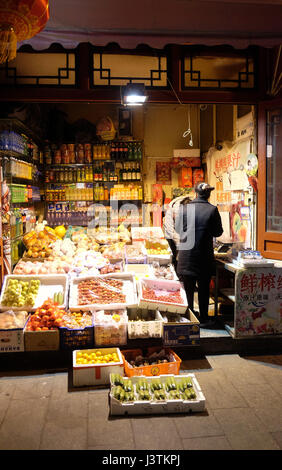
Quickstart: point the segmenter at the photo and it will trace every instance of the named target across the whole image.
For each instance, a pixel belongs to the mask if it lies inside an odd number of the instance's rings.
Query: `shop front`
[[[182,348],[200,347],[202,334],[197,316],[187,309],[187,298],[172,264],[172,254],[163,231],[163,213],[172,198],[186,194],[193,200],[195,183],[205,181],[215,188],[209,201],[218,207],[224,231],[214,243],[217,268],[211,284],[209,314],[234,341],[240,339],[280,337],[282,330],[282,283],[281,226],[279,178],[281,163],[279,156],[281,104],[274,96],[268,101],[264,68],[270,56],[275,64],[277,50],[268,51],[262,47],[252,46],[239,50],[229,46],[166,46],[159,50],[144,46],[132,50],[113,45],[99,47],[82,42],[71,50],[55,44],[41,51],[22,45],[13,64],[7,63],[0,68],[1,88],[2,223],[3,251],[1,310],[25,311],[30,315],[25,326],[18,351],[52,351],[107,347],[150,346]],[[123,107],[121,90],[129,82],[144,83],[148,99],[144,106]],[[41,321],[48,306],[52,317]],[[13,297],[19,290],[24,291],[18,300]],[[29,286],[20,285],[21,277]],[[27,307],[25,295],[31,304]],[[97,275],[101,282],[95,283]]]

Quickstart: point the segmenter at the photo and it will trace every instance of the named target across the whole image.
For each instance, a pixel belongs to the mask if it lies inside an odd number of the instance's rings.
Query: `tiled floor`
[[[159,450],[163,449],[212,450],[282,450],[282,355],[244,358],[236,354],[208,356],[203,359],[183,361],[181,373],[187,371],[195,373],[206,399],[206,411],[189,415],[119,417],[109,418],[108,389],[75,391],[69,384],[69,373],[64,373],[24,375],[0,374],[0,450],[91,450],[100,449],[109,450],[126,449]]]

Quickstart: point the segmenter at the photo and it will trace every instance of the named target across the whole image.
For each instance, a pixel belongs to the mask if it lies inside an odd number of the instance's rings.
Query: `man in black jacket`
[[[209,184],[201,182],[196,185],[195,190],[197,197],[187,205],[180,211],[176,219],[176,230],[180,236],[180,242],[178,254],[177,273],[184,286],[187,297],[189,309],[198,314],[194,310],[194,295],[196,284],[198,288],[198,299],[200,315],[200,327],[211,327],[213,322],[209,322],[208,312],[209,298],[209,292],[211,277],[215,270],[215,263],[213,245],[213,238],[221,236],[223,232],[221,218],[217,207],[209,203],[208,200],[213,189]]]

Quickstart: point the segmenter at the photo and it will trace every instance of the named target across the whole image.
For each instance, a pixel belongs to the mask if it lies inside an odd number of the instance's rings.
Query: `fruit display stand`
[[[164,374],[179,374],[181,360],[175,352],[168,348],[164,349],[156,348],[151,347],[147,349],[142,365],[138,366],[139,358],[143,358],[141,349],[131,350],[123,350],[122,355],[124,363],[124,367],[125,375],[128,377],[145,375],[146,376],[154,376]],[[163,358],[166,357],[165,362],[160,362],[159,358]],[[149,360],[150,356],[152,360]]]
[[[73,386],[78,387],[97,385],[109,385],[110,381],[110,374],[112,373],[124,375],[124,368],[123,359],[119,348],[105,348],[101,349],[87,349],[82,352],[77,350],[73,350]],[[114,354],[117,359],[113,362],[103,362],[103,357],[107,356]],[[84,355],[86,355],[86,359],[79,360],[79,355]],[[100,357],[96,363],[95,362],[97,357]]]
[[[13,275],[15,274],[5,276],[0,299],[0,310],[4,311],[11,308],[15,311],[24,310],[28,310],[29,312],[33,312],[44,303],[43,302],[49,298],[53,298],[55,294],[62,293],[60,297],[62,301],[59,306],[63,308],[67,308],[68,296],[68,276],[63,274],[53,275]],[[35,296],[33,305],[24,305],[18,306],[17,303],[14,305],[5,305],[6,288],[9,289],[9,282],[18,281],[16,289],[22,290],[20,282],[28,283],[28,290],[32,281],[37,281],[39,286]]]
[[[152,311],[148,310],[136,309],[128,309],[128,339],[147,338],[161,338],[163,335],[163,319],[159,311],[157,310]]]
[[[183,314],[186,312],[188,305],[185,291],[180,282],[160,279],[155,279],[143,278],[138,281],[137,285],[139,298],[139,302],[138,304],[139,308],[152,310],[156,309],[160,311],[179,313]]]
[[[201,412],[205,410],[205,399],[200,386],[194,374],[185,374],[177,376],[170,374],[168,375],[161,375],[157,378],[144,376],[133,376],[129,378],[122,378],[116,381],[115,376],[111,375],[111,386],[109,396],[110,415],[140,415],[161,414],[180,413]]]
[[[131,274],[121,273],[98,276],[94,278],[93,276],[88,276],[72,279],[70,284],[69,301],[69,308],[71,311],[84,310],[121,310],[125,308],[136,307],[138,303],[137,298],[137,291],[135,277]],[[123,301],[112,302],[108,301],[103,303],[99,300],[97,286],[95,292],[91,289],[91,303],[87,304],[80,304],[78,300],[79,288],[80,283],[84,281],[92,281],[95,279],[102,289],[107,289],[107,290],[117,294],[122,294],[123,298]],[[121,287],[110,286],[107,282],[109,280],[114,280],[119,281]],[[97,298],[96,302],[93,301]]]

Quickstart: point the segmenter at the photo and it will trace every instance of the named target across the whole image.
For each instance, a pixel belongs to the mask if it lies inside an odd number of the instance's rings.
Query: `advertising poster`
[[[158,184],[171,185],[171,167],[170,162],[156,162],[156,183]]]
[[[162,224],[162,206],[164,201],[163,200],[164,196],[163,195],[163,188],[161,184],[153,184],[152,187],[152,210],[153,214],[152,215],[152,219],[153,225],[158,227],[163,225]]]
[[[237,274],[235,280],[235,298],[236,298],[234,323],[235,337],[242,337],[273,334],[282,334],[282,268],[252,267],[240,270]]]

